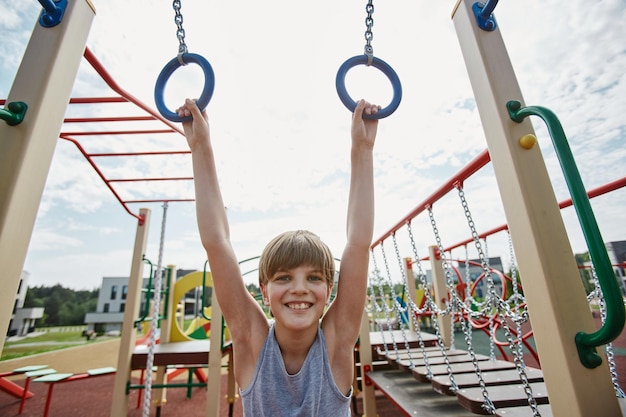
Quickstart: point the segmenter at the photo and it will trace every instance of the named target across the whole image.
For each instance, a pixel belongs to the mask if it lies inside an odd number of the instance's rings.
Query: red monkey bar
[[[116,183],[169,181],[192,181],[194,177],[180,176],[165,177],[159,176],[152,176],[144,178],[110,178],[106,176],[100,166],[96,163],[95,158],[106,158],[163,155],[181,155],[190,154],[190,150],[168,151],[157,150],[151,151],[112,153],[89,153],[81,144],[77,138],[99,136],[156,135],[176,133],[183,135],[183,131],[177,126],[163,117],[157,112],[120,87],[113,79],[89,48],[86,48],[84,54],[85,59],[114,93],[119,96],[84,98],[71,98],[69,105],[116,103],[131,103],[147,114],[139,116],[97,117],[83,117],[65,118],[59,137],[74,144],[127,212],[142,224],[144,220],[141,215],[130,210],[128,204],[135,203],[168,202],[175,202],[194,201],[194,198],[170,198],[164,197],[149,199],[124,199],[115,187]],[[160,122],[166,127],[158,129],[94,130],[74,131],[66,130],[67,124],[88,123],[95,123],[99,124],[117,122],[149,122],[152,121]],[[0,100],[0,104],[4,104],[6,100]]]

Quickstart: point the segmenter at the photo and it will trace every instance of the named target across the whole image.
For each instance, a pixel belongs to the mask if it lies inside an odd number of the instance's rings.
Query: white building
[[[104,333],[112,331],[121,331],[124,318],[124,314],[128,288],[128,277],[103,277],[96,308],[96,312],[86,313],[84,321],[87,326],[87,330],[92,330],[98,333]],[[148,317],[150,313],[146,311],[146,305],[145,301],[146,295],[146,288],[148,284],[148,278],[144,278],[142,286],[144,289],[142,293],[139,315],[136,319]],[[194,271],[180,269],[176,271],[176,279]]]
[[[612,242],[605,243],[605,248],[606,246],[608,256],[612,265],[613,265],[613,269],[622,289],[623,294],[626,295],[626,241],[616,241]]]
[[[8,329],[7,336],[24,336],[33,331],[35,327],[36,320],[43,317],[44,308],[40,307],[30,308],[23,308],[28,287],[28,281],[30,274],[26,271],[22,271],[18,289],[12,314]]]
[[[88,330],[93,330],[97,332],[121,331],[123,320],[128,288],[128,277],[103,277],[96,308],[96,312],[87,313],[84,320]],[[148,279],[145,277],[143,287],[147,285]],[[145,308],[142,298],[141,311]]]

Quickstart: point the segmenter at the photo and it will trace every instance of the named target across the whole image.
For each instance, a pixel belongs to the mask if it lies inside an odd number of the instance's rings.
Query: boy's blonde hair
[[[312,266],[322,271],[329,287],[332,287],[334,283],[335,267],[334,259],[330,250],[326,244],[316,235],[310,231],[302,230],[283,232],[270,241],[264,249],[260,257],[259,264],[259,284],[263,286],[267,284],[270,278],[279,270],[289,270],[304,265]]]

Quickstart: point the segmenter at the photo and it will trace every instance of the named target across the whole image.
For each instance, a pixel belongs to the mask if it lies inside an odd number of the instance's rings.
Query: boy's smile
[[[277,322],[290,323],[298,327],[316,324],[323,312],[330,295],[330,289],[322,272],[311,266],[306,265],[287,270],[276,272],[262,288],[264,301],[269,307]],[[297,318],[298,322],[292,322],[293,318]]]
[[[288,307],[294,310],[304,310],[309,308],[314,304],[310,303],[305,303],[302,302],[298,303],[287,303],[287,307]]]

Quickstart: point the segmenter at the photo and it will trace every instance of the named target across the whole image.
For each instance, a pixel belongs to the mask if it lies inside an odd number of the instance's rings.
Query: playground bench
[[[45,383],[48,384],[48,388],[43,417],[48,417],[54,387],[56,384],[70,382],[98,376],[108,375],[116,372],[116,369],[112,367],[105,367],[103,368],[92,369],[80,374],[66,373],[53,373],[33,379],[33,382]]]
[[[6,372],[0,373],[0,389],[15,397],[20,398],[21,402],[20,403],[19,414],[22,414],[26,399],[31,398],[34,394],[28,390],[31,379],[40,376],[56,372],[55,370],[47,367],[47,365],[29,365]],[[19,375],[22,374],[26,376],[25,382],[23,387],[22,387],[5,377]]]

